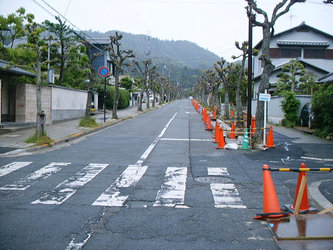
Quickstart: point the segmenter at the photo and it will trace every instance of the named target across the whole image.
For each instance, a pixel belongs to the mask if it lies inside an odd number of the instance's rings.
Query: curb
[[[328,181],[332,181],[330,180],[323,180],[321,181],[313,182],[309,187],[308,191],[311,198],[312,199],[319,205],[322,210],[323,208],[323,210],[333,206],[333,204],[322,195],[319,189],[320,184],[323,182]]]

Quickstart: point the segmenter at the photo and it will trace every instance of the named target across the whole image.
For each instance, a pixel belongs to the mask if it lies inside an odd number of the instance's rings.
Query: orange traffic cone
[[[256,131],[256,121],[255,116],[252,116],[251,123],[251,134],[253,135]]]
[[[216,106],[214,106],[213,111],[213,116],[212,120],[215,121],[216,121],[216,116],[217,118],[216,113]]]
[[[235,132],[235,122],[232,123],[232,124],[230,136],[231,139],[236,139]]]
[[[213,126],[212,126],[210,117],[208,115],[206,125],[206,130],[209,131],[213,131]]]
[[[236,116],[234,115],[234,111],[235,110],[231,109],[231,117],[232,117]]]
[[[219,128],[219,124],[220,123],[216,122],[215,129],[214,139],[214,143],[218,143],[219,139],[219,132],[220,132]]]
[[[267,141],[265,147],[269,148],[273,148],[275,147],[274,142],[273,127],[271,124],[269,131],[268,138],[267,136]]]
[[[263,214],[259,214],[253,218],[255,219],[276,218],[285,216],[286,214],[281,211],[280,206],[275,188],[268,165],[264,165],[262,168],[263,172]]]
[[[299,172],[297,185],[296,188],[294,201],[293,205],[284,205],[285,209],[286,208],[293,213],[295,213],[295,210],[297,201],[297,197],[298,197],[300,192],[303,192],[302,197],[299,197],[301,200],[297,213],[313,213],[317,212],[317,209],[313,208],[310,208],[309,203],[307,187],[307,183],[305,181],[305,186],[303,186],[302,190],[300,190],[303,177],[306,177],[306,172]],[[301,163],[300,169],[301,168],[306,168],[306,167],[305,163]],[[306,178],[303,179],[306,181]]]
[[[221,128],[220,126],[219,128],[219,136],[218,145],[216,149],[224,149],[225,145],[226,145],[225,142],[223,133],[223,127]]]

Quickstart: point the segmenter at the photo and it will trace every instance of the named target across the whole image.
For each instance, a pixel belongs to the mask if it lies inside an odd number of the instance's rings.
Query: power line
[[[89,37],[91,41],[97,42],[87,34],[80,29],[64,16],[60,13],[53,7],[44,0],[41,1],[48,6],[50,8],[62,18],[66,21],[73,27],[79,31],[83,34],[88,37]],[[102,52],[102,50],[90,42],[85,38],[81,35],[74,31],[74,34],[84,41],[86,42],[99,51]],[[53,17],[55,17],[53,14],[38,2],[35,0],[33,0],[35,3],[48,13]]]

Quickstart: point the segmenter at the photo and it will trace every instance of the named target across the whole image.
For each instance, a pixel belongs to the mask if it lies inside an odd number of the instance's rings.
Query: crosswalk
[[[111,164],[90,163],[80,170],[54,187],[49,190],[42,191],[38,199],[31,201],[32,205],[38,204],[43,205],[60,205],[64,203],[73,196],[76,192],[94,179],[98,175]],[[151,206],[155,207],[190,208],[186,203],[186,192],[188,177],[188,167],[167,167],[165,172],[163,181],[160,183],[160,187],[156,193],[155,200]],[[13,162],[0,167],[0,197],[2,192],[26,191],[33,185],[38,182],[44,181],[48,178],[73,164],[66,162],[52,162],[45,166],[16,180],[12,183],[7,184],[3,183],[3,177],[23,169],[28,166],[33,166],[33,162]],[[134,165],[129,165],[109,187],[101,194],[97,198],[91,205],[95,206],[110,207],[123,207],[131,194],[123,191],[132,188],[140,181],[150,167],[139,164]],[[239,192],[234,183],[224,183],[220,181],[216,183],[210,183],[209,187],[211,193],[215,208],[229,208],[244,209],[246,208],[241,199]],[[230,175],[227,168],[217,167],[207,167],[207,175],[213,177],[226,177]],[[25,173],[29,171],[21,171]]]

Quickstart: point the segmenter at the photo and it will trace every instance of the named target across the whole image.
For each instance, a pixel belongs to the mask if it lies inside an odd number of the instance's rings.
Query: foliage
[[[84,116],[80,119],[80,123],[79,125],[83,127],[90,127],[94,128],[99,126],[100,125],[96,122],[95,118],[90,117],[86,116]]]
[[[282,106],[282,110],[283,110],[285,114],[285,118],[282,121],[282,125],[288,127],[293,127],[297,124],[299,120],[298,115],[298,109],[300,105],[300,101],[295,97],[295,93],[291,91],[284,91],[283,93],[284,99],[281,104]]]
[[[26,143],[34,143],[38,146],[44,145],[48,145],[50,146],[52,144],[53,140],[45,133],[38,137],[36,132],[35,134],[24,141]]]
[[[118,108],[121,109],[127,108],[129,105],[130,95],[128,91],[123,89],[119,89],[119,97]],[[113,108],[115,92],[115,87],[113,86],[107,86],[106,89],[106,109],[111,109]],[[99,101],[99,107],[103,107],[104,86],[104,85],[105,84],[100,84],[97,89],[99,97],[98,99]]]
[[[120,82],[120,86],[126,89],[130,92],[132,92],[132,88],[133,82],[129,77],[125,77],[121,79]]]
[[[275,93],[273,94],[278,95],[279,95],[284,91],[289,90],[295,93],[300,82],[301,77],[305,75],[305,69],[304,65],[300,62],[294,59],[293,58],[290,62],[285,65],[282,66],[282,73],[279,74],[278,77],[277,87]]]
[[[312,102],[312,107],[314,114],[315,125],[316,129],[315,134],[320,137],[325,138],[333,133],[333,84],[327,83],[321,85],[318,91],[316,91],[313,97]]]

